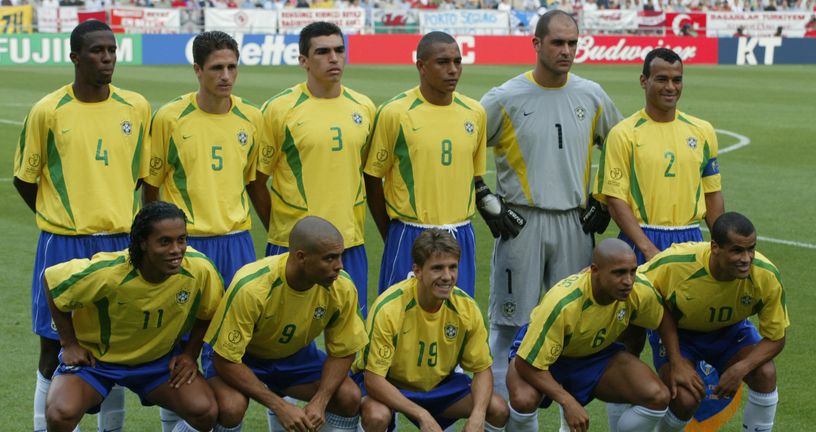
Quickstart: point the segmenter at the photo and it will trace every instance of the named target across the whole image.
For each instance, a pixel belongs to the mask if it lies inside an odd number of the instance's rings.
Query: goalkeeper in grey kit
[[[601,146],[608,132],[622,117],[609,97],[597,83],[570,73],[578,40],[578,27],[573,18],[562,11],[553,10],[539,18],[532,42],[537,58],[534,69],[513,78],[484,95],[481,102],[487,113],[487,140],[494,151],[501,218],[490,215],[484,194],[478,200],[480,185],[476,184],[478,208],[496,238],[492,261],[489,312],[491,352],[497,360],[494,364],[494,391],[507,398],[505,379],[507,367],[507,354],[518,329],[528,322],[531,311],[545,291],[563,278],[579,271],[590,264],[593,246],[592,232],[603,232],[608,222],[608,215],[598,204],[589,201],[591,154],[592,145]]]

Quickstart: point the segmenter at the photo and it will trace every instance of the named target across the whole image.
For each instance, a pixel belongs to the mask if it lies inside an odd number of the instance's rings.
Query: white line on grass
[[[816,244],[809,243],[790,240],[780,239],[775,238],[771,237],[761,236],[757,236],[757,240],[765,241],[771,243],[779,244],[796,247],[808,249],[816,249]],[[709,230],[705,227],[700,227],[704,231],[709,232]]]
[[[0,119],[0,124],[5,124],[19,126],[23,125],[23,121],[4,119]]]
[[[723,148],[719,150],[719,154],[723,154],[739,149],[748,145],[751,143],[751,139],[746,136],[733,132],[725,130],[719,129],[715,129],[716,132],[722,134],[730,136],[735,138],[739,141],[736,144]]]

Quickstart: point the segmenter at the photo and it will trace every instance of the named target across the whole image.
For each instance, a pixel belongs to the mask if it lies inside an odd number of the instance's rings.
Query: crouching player
[[[508,431],[533,431],[538,430],[537,407],[548,408],[555,400],[562,408],[570,431],[587,431],[590,420],[583,406],[595,398],[610,402],[631,404],[619,417],[610,420],[610,431],[650,431],[665,415],[670,398],[677,394],[677,386],[684,386],[701,396],[704,386],[692,367],[680,358],[675,325],[663,308],[661,297],[644,277],[637,273],[636,255],[627,244],[617,239],[606,239],[594,250],[591,268],[564,279],[547,292],[531,315],[529,327],[522,328],[512,349],[507,381],[510,398],[510,417]],[[616,340],[629,324],[659,330],[666,340],[672,371],[668,389],[648,366],[626,351]]]
[[[690,364],[703,360],[715,367],[721,376],[713,392],[718,398],[732,398],[744,381],[749,388],[744,411],[743,430],[747,432],[772,431],[778,401],[776,369],[773,360],[782,350],[785,344],[786,329],[790,324],[779,270],[765,257],[756,251],[757,234],[753,225],[743,214],[728,212],[717,218],[712,227],[711,242],[693,242],[677,244],[657,255],[643,266],[643,271],[654,283],[655,288],[666,298],[668,309],[677,321],[679,343],[684,362]],[[700,404],[700,397],[682,390],[671,402],[669,412],[659,426],[658,431],[682,431]],[[673,366],[666,363],[661,341],[654,334],[650,337],[655,367],[663,378]],[[759,332],[747,318],[755,314],[759,317]]]
[[[131,229],[129,250],[97,254],[91,259],[77,259],[48,268],[45,272],[46,289],[50,309],[61,341],[60,363],[47,396],[46,417],[49,431],[73,431],[85,412],[97,412],[100,404],[115,384],[127,387],[139,395],[143,405],[157,405],[175,411],[186,421],[176,424],[174,432],[209,431],[216,421],[217,407],[213,392],[198,372],[196,360],[200,351],[204,334],[222,295],[223,287],[220,276],[209,259],[186,245],[186,215],[174,204],[155,202],[146,206],[136,215]],[[191,339],[182,346],[177,341],[189,330]]]
[[[342,235],[330,222],[315,216],[307,216],[296,223],[288,237],[289,252],[261,259],[239,270],[218,309],[205,338],[213,349],[211,367],[205,368],[205,374],[213,388],[219,405],[219,417],[215,432],[239,431],[250,399],[254,399],[273,412],[286,432],[356,430],[359,423],[360,389],[347,376],[356,354],[368,341],[358,307],[357,290],[349,275],[343,270],[342,257],[344,244]],[[324,332],[327,354],[317,349],[314,339]],[[284,401],[283,395],[309,402],[302,408]]]
[[[492,391],[491,357],[487,342],[487,333],[481,313],[475,301],[456,285],[461,250],[458,242],[449,232],[430,228],[419,235],[412,246],[413,272],[414,276],[392,286],[378,297],[369,314],[367,326],[370,341],[355,368],[363,372],[364,387],[367,392],[362,404],[362,424],[366,432],[385,431],[391,423],[394,411],[401,412],[424,431],[440,431],[461,418],[468,418],[464,431],[503,431],[508,416],[506,403]],[[463,369],[473,372],[473,379],[454,370],[459,363]]]

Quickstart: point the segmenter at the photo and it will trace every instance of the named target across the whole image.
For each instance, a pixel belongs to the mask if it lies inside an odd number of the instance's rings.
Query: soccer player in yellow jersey
[[[356,430],[359,423],[360,390],[347,375],[356,354],[368,341],[357,303],[357,292],[348,273],[344,272],[341,257],[344,247],[342,234],[327,221],[315,216],[307,216],[294,225],[288,240],[290,252],[262,259],[239,270],[216,313],[216,317],[207,332],[206,339],[214,350],[212,366],[204,372],[215,392],[219,407],[219,420],[215,432],[241,431],[241,423],[250,399],[255,400],[274,412],[284,431],[304,432],[316,430],[331,431]],[[325,334],[327,354],[316,348],[314,341],[321,333]],[[284,395],[309,402],[303,408],[284,402]]]
[[[570,431],[586,431],[589,426],[589,417],[583,406],[596,398],[630,405],[610,427],[610,431],[651,431],[664,416],[670,399],[682,387],[699,394],[703,393],[703,384],[691,365],[686,365],[680,356],[675,326],[669,315],[664,313],[663,300],[644,276],[638,273],[634,254],[627,244],[617,239],[605,239],[595,249],[590,267],[559,282],[546,293],[531,315],[529,327],[525,326],[520,332],[512,349],[507,381],[510,397],[510,419],[507,429],[517,431],[538,431],[537,407],[548,408],[555,400],[562,408]],[[668,342],[668,354],[673,369],[666,386],[648,366],[627,351],[616,339],[631,324],[659,330]]]
[[[681,354],[689,364],[703,360],[712,365],[720,374],[719,384],[713,390],[718,398],[732,398],[745,381],[749,388],[744,410],[743,430],[751,432],[771,431],[778,401],[776,370],[773,360],[783,349],[789,320],[780,273],[776,266],[756,250],[757,233],[753,225],[743,214],[728,212],[720,216],[713,224],[710,243],[692,242],[674,245],[643,265],[641,269],[663,296],[677,325]],[[669,405],[670,411],[658,427],[657,431],[681,431],[697,409],[700,398],[681,389]],[[650,337],[655,367],[663,378],[670,368],[666,363],[663,346],[654,334]],[[757,314],[759,325],[759,332],[747,318]]]
[[[173,432],[209,431],[215,423],[218,410],[212,390],[198,372],[196,360],[202,345],[202,338],[223,294],[221,278],[211,261],[204,255],[186,246],[186,217],[173,203],[157,202],[145,206],[133,220],[129,249],[123,251],[97,254],[91,259],[77,259],[48,268],[44,275],[48,300],[63,348],[60,354],[60,362],[48,394],[47,415],[48,431],[73,431],[85,412],[94,412],[115,383],[125,386],[138,394],[143,405],[159,405],[177,412],[185,421],[177,424]],[[179,340],[189,330],[190,340],[180,345]]]
[[[421,233],[412,245],[413,271],[414,276],[392,286],[376,299],[367,323],[370,341],[354,369],[362,372],[366,396],[363,400],[362,417],[364,430],[371,432],[384,431],[391,422],[395,411],[403,413],[424,431],[440,431],[461,418],[466,418],[465,431],[503,431],[508,416],[506,403],[492,391],[491,357],[487,343],[487,333],[480,310],[474,299],[456,286],[461,249],[458,243],[450,233],[437,229],[430,229]],[[455,371],[457,365],[474,374],[472,381],[467,375]]]
[[[314,22],[301,29],[299,44],[299,63],[306,72],[306,80],[269,99],[263,106],[264,138],[260,151],[256,186],[255,208],[268,230],[267,257],[288,251],[288,236],[295,223],[306,215],[315,215],[330,221],[342,233],[345,247],[342,258],[344,268],[356,285],[362,313],[366,314],[368,275],[368,261],[364,246],[365,194],[362,177],[362,167],[368,153],[367,141],[374,119],[375,107],[369,98],[341,84],[346,58],[346,49],[340,28],[329,22]],[[265,185],[271,176],[271,196]]]
[[[475,240],[470,219],[475,209],[474,183],[485,173],[486,121],[485,111],[478,102],[455,91],[462,70],[460,49],[452,36],[442,32],[429,32],[418,43],[416,64],[420,78],[419,86],[401,93],[379,107],[364,172],[370,212],[385,243],[379,281],[379,293],[405,279],[412,268],[410,252],[412,243],[422,231],[430,227],[442,227],[453,232],[463,249],[459,270],[459,286],[473,297],[475,287]]]
[[[150,105],[141,95],[111,85],[116,59],[116,41],[110,27],[98,21],[88,21],[77,26],[70,35],[71,59],[74,65],[74,81],[41,99],[26,117],[14,161],[14,186],[36,216],[36,223],[41,232],[36,254],[31,294],[33,329],[40,338],[40,354],[34,402],[34,431],[45,431],[45,399],[52,376],[58,365],[59,341],[48,307],[42,281],[44,268],[75,258],[89,258],[98,252],[123,250],[128,246],[128,229],[139,206],[136,190],[141,179],[147,176],[148,154],[145,140],[150,114]],[[121,387],[116,387],[104,405],[99,417],[99,430],[115,430],[122,427],[124,416],[124,395]]]
[[[151,145],[151,164],[144,191],[146,202],[158,200],[160,189],[162,199],[175,204],[184,210],[188,218],[189,244],[212,258],[228,285],[239,268],[255,260],[254,244],[248,231],[251,227],[250,206],[246,185],[255,179],[258,148],[262,122],[260,110],[231,92],[238,75],[239,50],[236,41],[225,33],[218,31],[200,33],[193,41],[194,70],[199,82],[198,91],[181,96],[160,108],[154,115],[150,129]]]

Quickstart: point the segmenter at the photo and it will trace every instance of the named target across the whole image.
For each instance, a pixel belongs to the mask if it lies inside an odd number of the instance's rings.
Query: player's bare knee
[[[230,394],[227,396],[218,395],[217,401],[218,419],[219,424],[228,428],[236,426],[242,421],[248,407],[249,401],[245,396],[237,392]]]
[[[653,410],[663,410],[668,406],[671,399],[670,391],[667,386],[657,379],[649,381],[644,390],[644,397],[637,404]]]
[[[677,391],[677,396],[669,402],[669,409],[674,413],[677,418],[684,420],[691,418],[698,407],[700,402],[688,391],[681,387]]]
[[[49,426],[49,430],[71,430],[80,421],[83,414],[83,411],[69,402],[62,400],[57,401],[48,401],[46,405],[46,420]]]
[[[511,388],[509,394],[509,400],[510,404],[515,411],[522,413],[527,413],[534,412],[538,407],[543,396],[531,386],[524,381],[520,385],[516,385]]]
[[[775,365],[772,361],[768,361],[752,371],[745,377],[745,381],[752,390],[763,393],[767,393],[773,391],[776,387],[777,378]]]
[[[500,427],[506,424],[509,414],[507,402],[495,393],[491,398],[486,415],[487,422],[494,426]]]
[[[333,397],[329,408],[332,413],[346,417],[352,417],[358,415],[360,411],[362,394],[358,386],[353,383],[350,379],[346,379],[337,390]]]
[[[361,408],[361,420],[363,428],[366,432],[378,432],[385,431],[388,427],[393,414],[390,409],[386,406],[369,398],[362,403]]]

